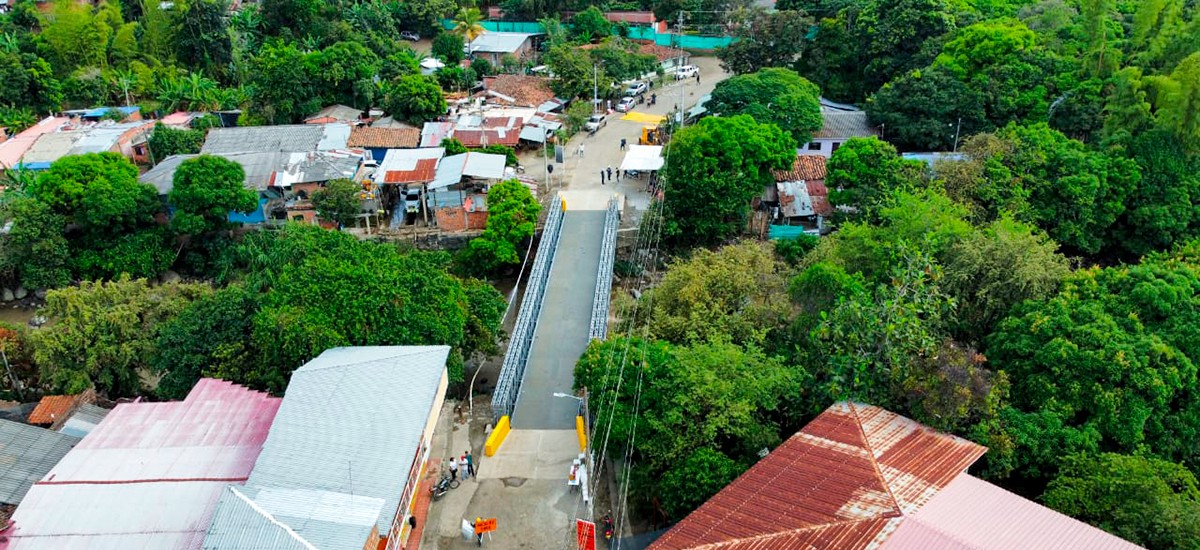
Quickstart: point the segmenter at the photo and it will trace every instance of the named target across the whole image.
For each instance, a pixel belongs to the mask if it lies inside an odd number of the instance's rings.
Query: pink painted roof
[[[21,158],[41,135],[55,131],[71,120],[66,117],[47,117],[36,124],[19,133],[11,139],[0,144],[0,167],[9,168],[17,164]]]
[[[945,550],[1020,550],[1034,548],[1041,550],[1134,550],[1140,547],[967,474],[961,474],[939,492],[916,513],[906,518],[889,538],[880,546],[880,550],[923,550],[934,548]]]
[[[934,430],[879,407],[843,401],[832,406],[652,544],[650,550],[776,548],[857,550],[876,547],[907,514],[912,513],[987,450],[969,441]]]
[[[201,379],[183,402],[120,404],[42,480],[34,485],[15,514],[8,547],[0,543],[0,550],[36,550],[53,548],[126,549],[199,549],[220,493],[227,484],[243,484],[257,459],[281,400],[222,380]]]
[[[179,111],[170,114],[164,117],[159,121],[168,126],[177,125],[188,125],[193,117],[192,113],[185,111]]]

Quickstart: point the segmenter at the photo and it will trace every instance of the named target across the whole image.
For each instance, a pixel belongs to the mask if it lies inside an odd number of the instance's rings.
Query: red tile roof
[[[31,424],[51,424],[69,414],[82,402],[91,402],[96,397],[92,389],[83,393],[74,395],[58,395],[44,396],[34,410],[30,414],[27,421]]]
[[[506,96],[514,100],[510,101],[489,94],[488,101],[493,103],[508,104],[520,106],[537,107],[554,97],[553,91],[549,88],[548,79],[534,76],[501,74],[494,77],[485,77],[484,86],[486,90]]]
[[[826,176],[826,158],[820,155],[798,154],[790,170],[771,170],[776,182],[795,181],[803,180],[807,181],[814,180],[824,180]]]
[[[911,514],[987,450],[971,442],[933,430],[881,408],[843,401],[828,409],[651,545],[649,550],[716,549],[819,549],[860,550],[879,543],[899,524],[905,514]]]
[[[347,143],[347,147],[386,148],[417,148],[421,133],[419,129],[413,128],[389,128],[367,127],[356,127],[351,130]]]
[[[434,158],[418,159],[413,170],[404,171],[396,170],[387,171],[384,178],[384,183],[409,183],[428,182],[434,179],[438,159]]]
[[[654,55],[659,62],[666,60],[689,56],[689,54],[685,51],[655,44],[642,44],[639,48],[639,53]]]

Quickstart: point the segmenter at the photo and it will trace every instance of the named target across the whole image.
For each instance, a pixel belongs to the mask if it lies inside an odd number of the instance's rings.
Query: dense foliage
[[[526,185],[516,180],[507,180],[492,187],[488,193],[488,217],[485,229],[479,237],[471,240],[460,256],[460,262],[465,266],[467,271],[483,275],[494,274],[504,268],[520,264],[523,256],[520,245],[534,235],[541,206]]]

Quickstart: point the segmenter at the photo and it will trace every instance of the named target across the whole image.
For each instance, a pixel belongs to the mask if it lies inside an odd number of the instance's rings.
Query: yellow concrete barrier
[[[586,451],[587,445],[587,438],[584,425],[584,420],[582,416],[576,416],[576,429],[580,445],[581,452]]]
[[[508,416],[503,416],[497,423],[492,432],[485,442],[485,456],[494,456],[510,431],[510,421]]]

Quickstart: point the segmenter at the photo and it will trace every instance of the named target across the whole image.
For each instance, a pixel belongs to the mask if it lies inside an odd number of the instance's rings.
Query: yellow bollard
[[[582,416],[576,416],[576,425],[577,435],[579,440],[581,452],[586,451],[587,445],[587,438],[584,425],[584,420]]]

